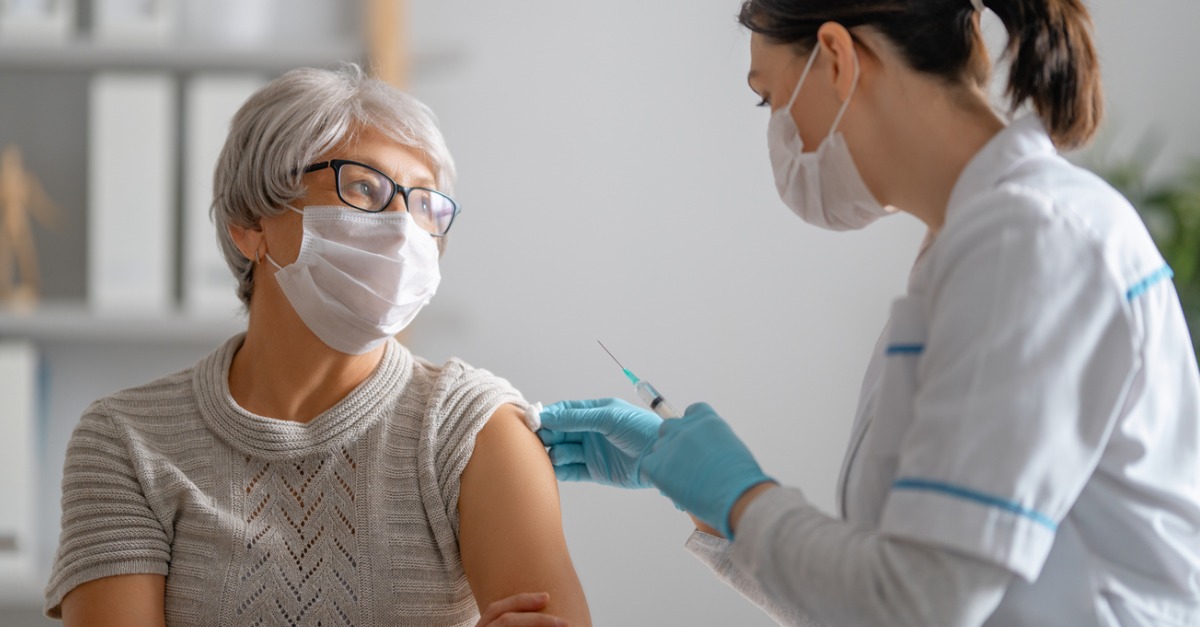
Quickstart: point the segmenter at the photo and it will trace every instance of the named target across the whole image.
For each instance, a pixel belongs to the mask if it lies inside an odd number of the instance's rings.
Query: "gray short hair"
[[[279,214],[304,194],[301,170],[320,156],[349,139],[361,128],[373,128],[403,145],[421,151],[429,161],[440,190],[452,194],[455,175],[454,164],[432,111],[413,97],[377,79],[369,78],[356,64],[346,64],[336,70],[304,68],[289,71],[254,93],[235,115],[215,169],[211,215],[224,256],[238,283],[238,296],[248,307],[253,289],[253,262],[240,253],[229,233],[229,226],[256,227],[262,218]]]

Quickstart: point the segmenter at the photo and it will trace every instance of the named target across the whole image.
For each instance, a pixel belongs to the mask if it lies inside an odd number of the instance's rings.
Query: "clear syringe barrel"
[[[653,411],[659,416],[664,419],[672,419],[680,417],[666,400],[648,381],[640,380],[634,387],[640,399]]]

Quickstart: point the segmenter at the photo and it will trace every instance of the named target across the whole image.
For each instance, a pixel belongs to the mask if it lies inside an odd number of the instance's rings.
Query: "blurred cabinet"
[[[225,81],[246,93],[245,85],[259,83],[297,66],[332,66],[342,61],[362,62],[369,56],[365,47],[364,0],[233,0],[126,2],[122,4],[153,6],[173,17],[172,30],[161,36],[100,37],[91,26],[108,0],[78,1],[81,25],[74,36],[60,43],[37,43],[0,37],[0,146],[16,145],[23,155],[25,169],[35,177],[61,211],[58,229],[33,225],[44,302],[83,305],[97,300],[98,285],[89,285],[89,272],[94,270],[94,237],[121,238],[121,233],[103,235],[89,225],[88,208],[102,206],[106,226],[122,216],[121,195],[112,193],[102,184],[119,174],[123,184],[150,172],[161,197],[147,201],[157,213],[152,232],[133,234],[149,220],[129,221],[129,247],[165,251],[160,255],[143,255],[149,264],[165,265],[165,315],[185,301],[185,250],[188,239],[185,205],[199,183],[211,181],[211,164],[189,151],[189,127],[211,132],[229,108],[226,103],[216,115],[202,106],[213,98],[191,97],[190,87],[211,88]],[[131,93],[122,101],[119,87],[133,83],[132,78],[160,84],[153,98],[146,98],[147,89]],[[132,205],[147,189],[126,191]],[[108,26],[109,31],[139,33],[139,29]],[[127,111],[128,100],[145,107],[145,111]],[[156,147],[153,151],[139,150],[136,145]],[[116,89],[99,89],[104,83],[116,85]],[[210,146],[222,143],[206,136]],[[228,307],[219,316],[233,315]],[[103,111],[105,102],[116,104]]]
[[[0,148],[14,143],[21,149],[25,169],[35,176],[59,210],[57,228],[33,227],[42,286],[42,300],[33,310],[19,311],[0,305],[0,342],[32,346],[36,355],[35,452],[36,577],[13,581],[0,577],[0,624],[7,624],[4,607],[38,607],[57,541],[62,460],[67,441],[82,411],[99,396],[186,368],[244,326],[234,298],[214,309],[187,305],[187,246],[199,222],[187,210],[207,204],[207,195],[198,189],[212,180],[211,162],[223,139],[223,125],[243,93],[289,69],[304,66],[330,67],[344,61],[363,63],[379,57],[378,66],[403,81],[407,66],[401,39],[402,0],[168,0],[125,4],[170,8],[169,32],[102,37],[93,34],[102,0],[77,0],[78,22],[73,34],[59,43],[0,35]],[[156,76],[170,86],[168,153],[165,173],[169,190],[163,212],[168,226],[157,230],[169,269],[169,306],[162,309],[102,310],[89,303],[89,209],[95,199],[93,143],[95,137],[92,85],[97,76]],[[107,208],[105,219],[138,232],[119,204]],[[138,159],[129,155],[105,166],[137,172]],[[142,234],[128,238],[131,249],[149,245]],[[118,129],[136,135],[142,128]],[[0,474],[10,470],[0,458]],[[6,411],[6,399],[0,398],[0,412]],[[208,105],[221,110],[206,115]]]

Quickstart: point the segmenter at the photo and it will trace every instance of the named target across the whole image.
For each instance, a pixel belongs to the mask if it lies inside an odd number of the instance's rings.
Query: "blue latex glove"
[[[658,439],[643,460],[642,471],[660,490],[680,507],[719,531],[727,538],[733,538],[728,517],[736,501],[751,487],[772,480],[764,474],[751,453],[722,418],[708,404],[698,403],[689,406],[681,419],[663,421]]]
[[[547,448],[557,477],[561,481],[588,481],[625,488],[645,488],[651,486],[641,471],[642,459],[657,438],[662,419],[651,412],[632,405],[622,400],[611,399],[564,401],[546,407],[541,414],[542,428],[536,433]]]

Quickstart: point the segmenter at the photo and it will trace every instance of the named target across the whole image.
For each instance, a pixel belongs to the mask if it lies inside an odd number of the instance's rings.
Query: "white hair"
[[[452,194],[455,175],[454,164],[432,111],[413,97],[377,79],[369,78],[356,64],[346,64],[336,70],[304,68],[289,71],[254,93],[235,115],[215,169],[211,215],[225,259],[238,281],[237,294],[248,307],[253,289],[253,261],[240,253],[229,232],[229,226],[256,228],[263,217],[278,215],[305,193],[302,170],[323,154],[350,140],[363,128],[375,129],[400,144],[420,151],[429,161],[440,190]]]

